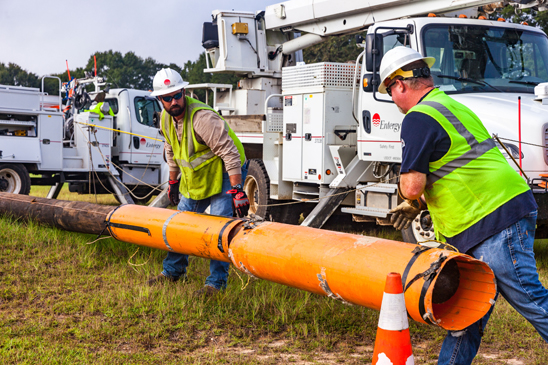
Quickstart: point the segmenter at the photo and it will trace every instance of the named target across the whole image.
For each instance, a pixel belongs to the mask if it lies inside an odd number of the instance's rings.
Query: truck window
[[[461,25],[431,25],[423,30],[423,40],[425,55],[435,57],[436,62],[431,69],[435,85],[448,93],[469,92],[534,92],[534,87],[539,83],[548,81],[548,39],[545,35],[513,28]]]
[[[119,110],[118,100],[115,98],[108,98],[104,100],[106,101],[104,102],[108,102],[110,107],[116,116]]]
[[[135,97],[134,101],[136,116],[139,123],[148,126],[152,127],[156,127],[153,121],[153,116],[155,112],[161,112],[161,109],[158,103],[154,98],[148,97]]]
[[[403,46],[410,47],[409,35],[406,33],[400,33],[396,34],[392,34],[384,36],[383,41],[383,48],[384,54],[390,50],[396,47]]]

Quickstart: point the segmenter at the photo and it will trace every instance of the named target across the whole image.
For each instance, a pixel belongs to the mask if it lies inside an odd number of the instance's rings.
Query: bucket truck
[[[32,185],[52,186],[47,198],[56,198],[65,182],[71,192],[96,194],[111,193],[122,203],[146,202],[161,183],[168,180],[168,168],[163,159],[163,141],[155,115],[161,108],[157,100],[149,96],[150,92],[126,89],[99,89],[105,86],[102,77],[88,77],[74,80],[62,86],[60,78],[54,77],[59,83],[59,96],[48,95],[37,88],[20,87],[0,85],[0,192],[28,194]],[[61,96],[61,90],[67,94],[68,106],[64,107]],[[94,91],[88,93],[84,88],[88,85],[94,85]],[[93,108],[98,104],[102,109]]]
[[[545,236],[548,219],[547,193],[545,179],[548,173],[546,141],[548,137],[548,38],[541,30],[531,26],[491,20],[485,15],[506,3],[471,0],[376,0],[365,2],[354,0],[292,0],[269,6],[261,12],[213,11],[211,22],[204,23],[202,43],[207,55],[207,73],[232,73],[243,77],[235,91],[230,85],[199,85],[214,91],[214,107],[220,111],[244,144],[247,156],[252,158],[245,186],[254,213],[267,219],[295,224],[303,212],[306,217],[302,225],[320,228],[333,214],[351,214],[353,221],[389,225],[389,211],[399,203],[397,180],[401,158],[400,130],[403,116],[388,96],[378,93],[380,61],[386,52],[396,46],[411,47],[425,56],[435,56],[436,62],[431,69],[436,86],[473,110],[480,118],[490,133],[499,138],[496,143],[517,171],[520,166],[539,204],[538,236]],[[357,33],[362,52],[354,63],[302,63],[302,48],[323,42],[330,37]],[[425,210],[403,234],[405,241],[414,242],[435,238],[429,212]],[[510,3],[517,8],[534,7],[539,10],[547,10],[545,1],[524,1]]]

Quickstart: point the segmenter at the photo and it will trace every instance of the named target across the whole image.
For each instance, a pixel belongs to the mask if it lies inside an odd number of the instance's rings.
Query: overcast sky
[[[211,14],[214,9],[252,11],[263,10],[269,5],[283,2],[283,0],[159,0],[152,1],[139,0],[0,0],[0,62],[6,64],[10,62],[17,64],[27,71],[42,75],[62,72],[66,70],[65,59],[71,69],[85,66],[90,56],[97,51],[101,52],[111,50],[124,53],[132,51],[141,58],[151,57],[157,61],[165,64],[174,63],[181,66],[188,60],[195,61],[203,50],[201,45],[202,23],[211,20]]]

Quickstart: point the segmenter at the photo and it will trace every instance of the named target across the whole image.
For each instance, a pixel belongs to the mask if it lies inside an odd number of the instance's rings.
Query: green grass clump
[[[348,306],[328,298],[261,280],[248,281],[248,277],[231,269],[227,291],[215,297],[194,297],[193,292],[201,288],[209,271],[209,260],[191,257],[187,281],[149,287],[145,283],[148,278],[160,272],[165,252],[136,246],[108,238],[92,243],[97,237],[64,231],[10,218],[0,218],[0,364],[7,364],[144,364],[173,363],[196,364],[273,364],[288,363],[369,364],[371,360],[379,312],[356,306]],[[474,364],[508,364],[507,359],[516,359],[525,364],[548,364],[548,347],[532,327],[504,301],[500,299],[485,334],[480,354]],[[446,331],[434,327],[411,322],[410,328],[417,364],[434,364]],[[535,247],[541,278],[544,284],[548,284],[548,243],[539,240]],[[94,197],[68,194],[59,198],[79,200],[83,197],[94,203]],[[388,230],[381,234],[389,238],[398,238],[398,233]],[[32,195],[46,194],[47,190],[37,190],[33,187]],[[496,356],[491,360],[482,355]],[[112,201],[103,204],[117,204]]]

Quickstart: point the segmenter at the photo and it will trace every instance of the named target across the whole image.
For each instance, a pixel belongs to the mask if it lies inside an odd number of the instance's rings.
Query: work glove
[[[407,229],[411,223],[422,210],[426,209],[426,206],[418,200],[411,200],[407,199],[395,208],[390,211],[392,215],[391,220],[390,220],[394,227],[399,230]]]
[[[171,205],[176,206],[178,205],[180,201],[179,192],[179,180],[169,180],[168,195]]]
[[[231,190],[227,191],[227,194],[232,194],[233,204],[233,214],[238,217],[242,218],[248,215],[250,205],[248,197],[243,189],[241,184],[233,185]]]

